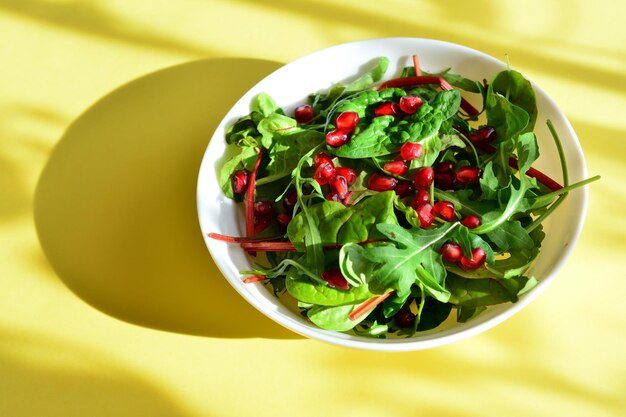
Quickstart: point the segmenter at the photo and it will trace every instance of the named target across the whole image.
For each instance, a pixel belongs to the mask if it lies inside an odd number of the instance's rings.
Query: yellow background
[[[234,1],[162,0],[0,0],[0,416],[352,416],[626,416],[626,316],[623,304],[626,293],[625,149],[626,143],[626,11],[621,1],[389,1],[238,0]],[[507,53],[513,66],[540,85],[566,113],[579,136],[591,175],[602,174],[602,180],[591,185],[588,219],[576,249],[554,283],[522,312],[495,328],[474,338],[433,350],[396,354],[355,351],[301,338],[279,327],[248,306],[222,279],[201,240],[195,213],[195,184],[198,166],[212,130],[225,112],[246,89],[283,64],[321,48],[348,41],[387,36],[427,37],[460,43],[503,59]]]

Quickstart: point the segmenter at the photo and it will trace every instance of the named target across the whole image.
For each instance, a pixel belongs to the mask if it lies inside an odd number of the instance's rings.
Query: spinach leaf
[[[468,279],[462,278],[453,274],[449,274],[447,279],[446,286],[449,290],[451,294],[449,302],[458,306],[471,307],[485,306],[507,302],[516,302],[521,294],[527,291],[537,283],[536,279],[522,276],[513,277],[509,279]]]
[[[373,270],[374,265],[365,258],[365,249],[361,246],[355,243],[347,243],[341,247],[339,254],[339,265],[343,275],[352,286],[360,286],[366,283]]]
[[[486,112],[488,125],[493,126],[496,130],[498,138],[504,141],[511,138],[514,138],[528,126],[530,118],[527,112],[523,109],[513,104],[503,96],[497,93],[493,90],[493,86],[490,86],[487,92],[486,101]]]
[[[276,113],[272,113],[260,121],[257,126],[257,130],[262,134],[261,143],[265,148],[269,149],[273,144],[274,137],[291,134],[299,130],[297,126],[297,122],[295,119]]]
[[[354,305],[342,305],[340,306],[314,306],[307,311],[307,316],[311,321],[322,329],[336,331],[346,331],[351,329],[364,320],[371,312],[362,316],[356,320],[351,320],[348,315],[358,306]]]
[[[320,240],[323,246],[341,245],[353,242],[355,243],[378,238],[380,235],[374,226],[379,223],[398,224],[393,209],[393,203],[395,196],[394,191],[380,192],[366,199],[357,205],[348,207],[336,202],[326,201],[313,205],[308,208],[310,220],[319,226]],[[305,242],[304,224],[305,218],[303,213],[299,213],[290,222],[287,231],[289,239],[296,248],[301,251]]]
[[[327,285],[312,281],[306,277],[295,279],[287,277],[286,286],[288,293],[301,302],[325,306],[333,306],[360,303],[373,296],[373,295],[368,289],[366,285],[357,286],[353,286],[348,290],[344,290],[333,288]]]
[[[263,117],[267,117],[274,113],[279,113],[284,114],[283,111],[267,93],[260,93],[252,99],[251,106],[251,111],[262,113]]]
[[[461,93],[457,90],[450,90],[446,91],[442,91],[436,95],[430,104],[437,111],[441,112],[443,120],[446,120],[456,115],[459,110],[460,105],[461,101]]]
[[[375,67],[366,72],[357,79],[350,83],[346,87],[346,91],[350,92],[355,91],[362,90],[369,87],[373,84],[381,80],[384,76],[387,70],[389,63],[389,59],[385,57],[381,57],[376,60]]]
[[[262,185],[291,174],[301,157],[306,154],[309,150],[325,142],[324,134],[320,132],[311,130],[298,130],[296,133],[278,136],[273,139],[273,143],[267,152],[270,159],[266,167],[268,175],[269,176],[257,179],[257,185]]]
[[[352,137],[348,143],[340,147],[332,149],[332,153],[337,156],[346,158],[359,159],[367,158],[389,154],[398,150],[400,145],[392,144],[386,129],[393,121],[393,116],[382,116],[375,117],[367,127]]]
[[[372,274],[368,283],[370,289],[373,293],[382,294],[392,289],[397,291],[400,297],[410,292],[412,284],[419,282],[424,286],[425,291],[433,297],[443,302],[447,302],[450,294],[444,287],[445,271],[437,249],[451,231],[460,224],[456,223],[447,223],[437,228],[429,229],[413,229],[407,230],[398,225],[388,224],[380,224],[376,226],[379,231],[394,243],[367,248],[365,256],[372,261],[381,264]]]
[[[467,91],[474,93],[482,94],[484,88],[482,84],[478,81],[473,80],[465,78],[457,74],[451,72],[451,67],[445,70],[438,73],[429,73],[424,71],[424,74],[429,75],[437,76],[443,78],[447,81],[453,86],[461,89]]]
[[[536,97],[534,91],[530,82],[524,78],[522,74],[513,70],[507,70],[501,72],[495,76],[490,85],[490,89],[493,93],[497,93],[504,97],[512,104],[524,110],[529,115],[529,120],[525,128],[522,132],[530,132],[533,130],[537,116],[537,110]]]

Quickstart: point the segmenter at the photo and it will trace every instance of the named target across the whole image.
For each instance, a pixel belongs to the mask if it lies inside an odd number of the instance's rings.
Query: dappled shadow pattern
[[[216,337],[254,337],[287,338],[297,337],[263,316],[246,303],[227,283],[212,260],[204,244],[197,221],[195,201],[197,175],[202,156],[212,133],[225,113],[244,92],[263,77],[281,65],[274,62],[246,59],[208,59],[172,67],[135,80],[103,98],[73,122],[54,150],[40,178],[35,197],[35,220],[42,247],[53,268],[68,287],[84,300],[107,314],[132,323],[171,331]]]

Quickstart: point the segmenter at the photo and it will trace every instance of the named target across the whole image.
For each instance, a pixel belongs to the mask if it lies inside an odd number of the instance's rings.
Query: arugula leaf
[[[442,302],[447,302],[450,295],[444,286],[445,272],[440,255],[435,248],[444,242],[443,240],[459,223],[447,223],[437,228],[431,229],[413,229],[407,230],[398,225],[388,224],[377,224],[377,229],[395,244],[388,244],[367,248],[365,256],[372,261],[381,264],[372,274],[368,283],[370,289],[373,293],[382,294],[392,289],[397,291],[399,297],[410,292],[411,285],[417,281],[421,283],[428,294]]]
[[[482,200],[491,200],[496,199],[499,188],[499,184],[498,179],[495,175],[493,169],[493,164],[490,160],[483,168],[483,171],[481,176],[479,182],[482,192]]]
[[[510,249],[530,249],[534,246],[534,242],[519,221],[505,221],[498,226],[498,227],[487,233],[487,237],[497,245],[500,250],[507,251]]]
[[[347,243],[341,247],[339,254],[339,265],[343,275],[352,286],[360,286],[366,283],[373,270],[374,265],[365,259],[365,254],[366,250],[361,246],[355,243]]]

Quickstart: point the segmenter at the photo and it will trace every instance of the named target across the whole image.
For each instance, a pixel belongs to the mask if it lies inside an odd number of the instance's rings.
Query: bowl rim
[[[227,123],[228,116],[261,85],[265,84],[267,80],[278,76],[289,67],[341,48],[363,47],[370,43],[385,43],[414,42],[418,48],[420,43],[458,49],[506,69],[506,64],[483,52],[463,45],[436,39],[405,37],[385,37],[360,40],[338,44],[309,53],[282,66],[265,77],[248,90],[229,110],[215,129],[207,146],[199,168],[196,198],[199,225],[206,245],[216,265],[225,279],[246,301],[263,314],[275,322],[292,331],[303,336],[340,346],[375,351],[413,351],[442,346],[474,336],[500,324],[521,310],[536,298],[554,279],[562,269],[570,255],[581,233],[588,209],[588,187],[584,186],[577,190],[580,202],[577,212],[580,220],[571,231],[570,244],[563,251],[546,276],[542,276],[539,283],[515,303],[511,303],[507,308],[495,315],[466,328],[458,328],[444,335],[433,333],[416,340],[412,338],[398,339],[393,338],[383,339],[368,338],[341,332],[330,331],[315,327],[313,324],[307,325],[274,309],[269,309],[244,286],[253,285],[259,287],[261,283],[251,284],[244,284],[240,277],[231,277],[226,267],[225,261],[216,250],[216,241],[212,241],[203,229],[202,210],[202,175],[205,170],[213,168],[213,164],[208,157],[211,144]],[[537,96],[541,96],[558,114],[561,120],[562,137],[565,133],[572,139],[567,144],[580,161],[578,169],[582,177],[586,178],[588,174],[583,152],[578,137],[566,116],[546,92],[529,79]],[[276,304],[281,303],[276,298]]]

